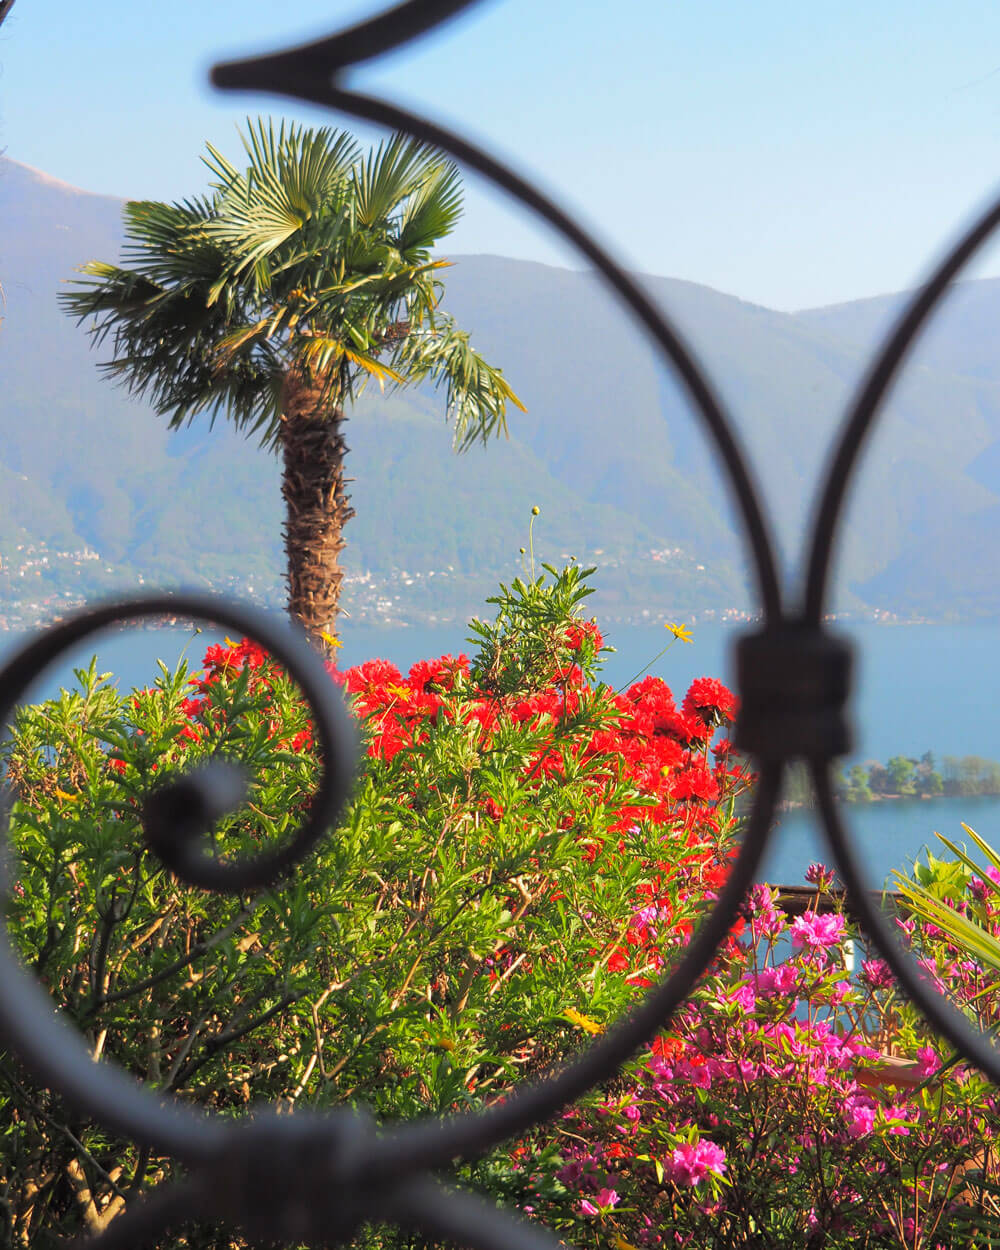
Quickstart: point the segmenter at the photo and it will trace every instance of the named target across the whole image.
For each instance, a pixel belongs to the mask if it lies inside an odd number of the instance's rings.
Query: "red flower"
[[[680,800],[696,799],[706,801],[716,800],[719,795],[718,785],[714,777],[703,765],[693,765],[677,775],[671,787],[671,792],[674,798]]]
[[[719,681],[709,678],[699,678],[692,683],[682,705],[682,710],[690,716],[698,719],[710,727],[714,728],[723,723],[730,723],[734,718],[738,709],[738,698]]]
[[[620,946],[614,949],[607,963],[608,972],[618,972],[625,971],[629,966],[629,962],[627,952]]]
[[[565,645],[572,650],[579,650],[583,643],[585,638],[589,638],[593,641],[595,652],[599,651],[603,647],[604,639],[595,621],[580,621],[572,624],[568,627],[564,636]]]
[[[456,658],[449,654],[435,660],[419,661],[410,668],[408,678],[410,687],[417,693],[435,693],[453,690],[457,676],[469,677],[469,663],[467,655],[461,654]]]

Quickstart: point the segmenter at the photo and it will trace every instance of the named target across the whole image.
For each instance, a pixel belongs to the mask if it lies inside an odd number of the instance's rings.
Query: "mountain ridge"
[[[425,388],[360,400],[347,426],[356,515],[346,532],[347,610],[368,619],[450,619],[471,612],[517,564],[532,504],[543,506],[534,540],[555,563],[571,554],[599,566],[594,607],[627,620],[755,611],[743,566],[745,553],[725,481],[676,381],[594,273],[486,254],[450,257],[444,303],[526,400],[528,413],[510,413],[510,439],[456,458],[450,453],[440,397]],[[203,419],[175,434],[148,407],[101,377],[85,333],[58,312],[55,292],[89,258],[114,259],[123,238],[120,200],[77,189],[7,158],[0,158],[0,271],[8,297],[0,344],[5,420],[0,476],[7,504],[0,517],[0,624],[60,609],[72,594],[187,580],[276,602],[282,598],[278,465],[219,422],[211,433]],[[1000,531],[1000,366],[989,353],[1000,316],[1000,279],[960,285],[945,323],[933,327],[894,393],[866,456],[844,529],[835,607],[869,615],[998,617],[1000,597],[981,570],[984,554]],[[682,279],[640,273],[637,280],[668,313],[722,398],[764,491],[786,567],[797,557],[837,421],[875,346],[875,334],[906,298],[903,292],[788,314]],[[22,568],[29,547],[50,552],[87,550],[101,557]]]

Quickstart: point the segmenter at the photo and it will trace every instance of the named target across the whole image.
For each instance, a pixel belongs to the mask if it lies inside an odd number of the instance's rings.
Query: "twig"
[[[169,1093],[185,1082],[198,1070],[212,1059],[217,1051],[235,1042],[261,1026],[301,998],[302,994],[285,994],[277,1003],[257,1017],[238,1029],[231,1028],[205,1039],[205,1053],[195,1060],[189,1062],[175,1074],[175,1078],[166,1088]]]
[[[186,967],[227,938],[249,918],[253,909],[246,909],[228,926],[193,946],[188,953],[157,973],[138,982],[134,982],[113,993],[102,996],[88,1008],[87,1016],[91,1015],[102,1008],[116,1003],[150,989]],[[148,932],[145,937],[151,936]]]
[[[60,1123],[50,1115],[33,1099],[25,1088],[5,1065],[2,1070],[4,1078],[13,1086],[32,1112],[66,1138],[73,1146],[92,1166],[111,1188],[115,1195],[125,1200],[126,1196],[109,1172],[102,1167],[90,1152],[67,1126]]]

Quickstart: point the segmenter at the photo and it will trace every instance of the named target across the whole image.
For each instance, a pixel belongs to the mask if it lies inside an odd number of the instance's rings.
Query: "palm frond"
[[[899,873],[895,873],[900,891],[906,899],[911,910],[949,935],[962,950],[996,971],[1000,971],[1000,942],[993,935],[950,905]]]
[[[254,344],[261,339],[269,336],[273,318],[265,318],[252,325],[241,327],[222,337],[215,346],[215,369],[220,372],[230,366],[237,356],[244,352],[246,348]]]
[[[122,249],[123,260],[156,284],[189,283],[200,278],[212,279],[225,267],[226,253],[212,242],[206,230],[214,215],[215,207],[203,202],[165,203],[146,201],[130,201],[123,209],[127,237]]]
[[[404,255],[414,249],[428,250],[440,239],[451,233],[462,213],[463,199],[458,168],[452,163],[442,163],[432,170],[417,189],[410,196],[403,211],[399,236],[399,248]]]
[[[415,330],[399,344],[394,354],[393,364],[410,382],[428,378],[438,387],[446,387],[447,418],[454,426],[453,445],[458,452],[467,450],[478,441],[486,443],[491,435],[507,435],[506,410],[508,402],[525,412],[525,407],[504,377],[501,370],[489,364],[471,347],[468,334],[457,329],[450,317],[436,318],[433,326]]]
[[[60,298],[66,311],[88,325],[94,341],[112,345],[106,372],[149,401],[177,427],[204,412],[212,422],[221,414],[271,447],[277,440],[283,379],[296,364],[306,367],[340,404],[373,378],[383,387],[427,379],[444,388],[459,450],[506,429],[506,404],[523,407],[500,371],[487,363],[437,307],[441,289],[435,274],[447,262],[430,258],[431,245],[451,230],[462,208],[457,170],[439,151],[397,134],[363,158],[349,133],[260,120],[249,122],[243,139],[247,164],[242,170],[209,144],[204,159],[212,178],[210,194],[173,204],[137,200],[126,206],[122,265],[90,262]]]
[[[401,134],[396,134],[369,153],[366,159],[356,165],[353,174],[352,197],[355,207],[357,225],[363,229],[375,230],[384,229],[408,198],[419,191],[428,177],[443,161],[441,155],[427,145]]]

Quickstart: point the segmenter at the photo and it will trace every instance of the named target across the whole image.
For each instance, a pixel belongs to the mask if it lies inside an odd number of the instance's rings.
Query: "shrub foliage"
[[[247,803],[215,829],[216,854],[235,857],[293,833],[321,767],[312,743],[308,707],[286,675],[249,639],[210,648],[198,673],[163,667],[150,688],[120,694],[93,662],[58,699],[20,709],[3,759],[13,800],[10,829],[15,864],[8,922],[17,947],[96,1059],[116,1063],[149,1086],[224,1115],[242,1115],[257,1102],[273,1101],[289,1113],[303,1106],[364,1103],[384,1121],[488,1104],[526,1077],[544,1073],[626,1008],[639,987],[667,966],[726,873],[734,799],[747,777],[709,740],[735,707],[730,693],[706,679],[679,709],[661,680],[649,677],[620,695],[597,683],[603,639],[581,612],[588,572],[573,566],[500,588],[495,621],[473,624],[477,653],[417,663],[406,676],[382,660],[332,674],[363,724],[366,749],[352,802],[340,828],[281,887],[236,897],[190,889],[165,872],[145,846],[140,819],[143,797],[167,776],[219,756],[244,764],[253,778]],[[135,1197],[169,1177],[172,1164],[111,1135],[32,1083],[13,1054],[0,1057],[3,1210],[11,1243],[44,1247],[108,1223]],[[524,1186],[506,1151],[468,1170],[471,1180],[516,1197]],[[189,1231],[183,1245],[233,1245],[224,1229]],[[653,929],[636,916],[646,908],[660,917]]]

